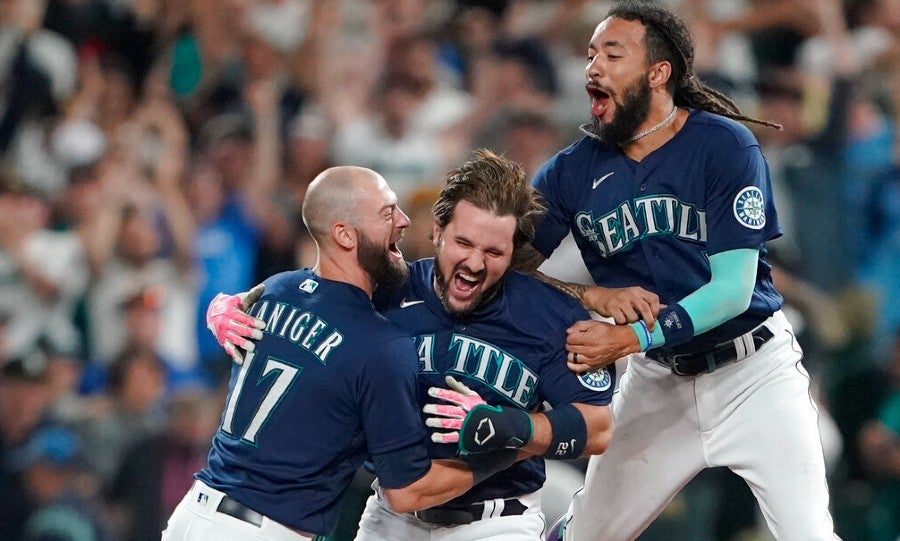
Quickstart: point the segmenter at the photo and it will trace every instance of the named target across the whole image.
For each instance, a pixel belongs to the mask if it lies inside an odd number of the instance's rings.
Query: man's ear
[[[348,250],[352,250],[356,246],[357,238],[357,232],[355,227],[343,222],[336,222],[332,228],[332,235],[336,244]]]
[[[650,87],[653,88],[666,85],[672,74],[672,69],[671,64],[667,61],[660,61],[650,66],[648,76],[648,82]]]
[[[433,222],[433,226],[431,238],[433,244],[436,248],[439,243],[441,235],[441,229],[437,222]]]

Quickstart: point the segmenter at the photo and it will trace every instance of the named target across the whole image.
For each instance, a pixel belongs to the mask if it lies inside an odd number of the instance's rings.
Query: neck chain
[[[628,142],[634,142],[657,131],[664,126],[670,122],[674,117],[677,111],[677,106],[673,106],[672,110],[662,121],[648,129],[637,134],[630,138]]]

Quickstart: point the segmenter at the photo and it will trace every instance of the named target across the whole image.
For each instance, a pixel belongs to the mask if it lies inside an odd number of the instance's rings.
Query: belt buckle
[[[688,354],[674,354],[667,357],[668,362],[671,372],[676,375],[681,376],[689,376],[695,375],[684,371],[680,368],[679,359],[691,356]]]

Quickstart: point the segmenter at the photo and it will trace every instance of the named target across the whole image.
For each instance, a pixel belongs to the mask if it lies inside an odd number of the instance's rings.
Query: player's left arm
[[[709,257],[711,277],[708,282],[678,302],[661,309],[658,317],[659,324],[650,329],[641,321],[625,325],[615,325],[594,321],[581,321],[569,328],[567,338],[568,364],[571,369],[581,372],[609,364],[625,355],[665,345],[676,345],[687,342],[696,335],[701,334],[742,313],[749,307],[755,283],[759,253],[758,247],[727,250]]]
[[[572,403],[558,406],[549,412],[530,415],[534,425],[533,438],[521,449],[533,455],[546,458],[566,460],[593,455],[602,454],[609,445],[613,430],[613,422],[609,406],[578,403]]]
[[[660,319],[670,314],[682,311],[686,314],[693,331],[689,336],[671,332],[663,324],[654,329],[651,337],[654,341],[654,346],[663,345],[676,345],[690,340],[694,335],[701,334],[739,315],[748,309],[756,281],[759,253],[759,248],[729,250],[710,256],[711,280],[672,306],[662,309]]]
[[[516,449],[530,456],[541,456],[545,458],[566,460],[603,453],[608,446],[612,435],[612,418],[608,405],[596,405],[580,403],[559,404],[550,411],[542,413],[531,413],[516,407],[488,405],[479,395],[451,377],[447,377],[448,389],[431,387],[428,395],[450,404],[436,403],[428,404],[422,409],[431,416],[426,421],[427,426],[453,430],[453,432],[435,432],[431,438],[438,443],[457,443],[463,453],[484,453],[507,449]]]

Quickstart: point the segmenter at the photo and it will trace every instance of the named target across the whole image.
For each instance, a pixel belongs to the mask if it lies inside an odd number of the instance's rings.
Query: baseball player
[[[634,540],[687,482],[705,467],[725,466],[744,478],[757,498],[770,531],[780,540],[835,540],[816,412],[794,333],[781,311],[782,297],[773,286],[764,243],[781,235],[766,162],[753,134],[735,119],[773,125],[743,116],[731,100],[700,82],[693,72],[693,43],[683,21],[660,5],[651,3],[618,2],[596,29],[588,46],[587,84],[592,122],[581,127],[586,136],[552,157],[535,176],[534,185],[547,200],[548,212],[538,228],[525,268],[536,268],[571,230],[596,286],[564,285],[591,308],[621,324],[611,326],[583,320],[568,330],[568,364],[576,370],[599,366],[633,353],[613,404],[616,436],[605,454],[591,458],[584,488],[574,497],[567,526],[561,523],[550,538],[583,541]]]
[[[520,166],[486,151],[479,151],[474,159],[451,172],[434,207],[433,239],[437,256],[409,264],[410,275],[400,288],[376,290],[374,304],[387,318],[413,335],[419,358],[419,388],[429,426],[433,427],[429,457],[452,458],[460,448],[474,452],[489,448],[493,441],[507,444],[534,455],[489,478],[449,503],[410,514],[401,512],[384,498],[380,476],[360,521],[358,540],[540,540],[545,524],[540,508],[540,491],[545,479],[543,458],[566,460],[604,451],[611,436],[609,404],[615,382],[614,366],[579,375],[566,368],[564,347],[566,328],[589,315],[577,301],[529,275],[508,271],[513,251],[529,239],[541,207]],[[243,345],[249,329],[230,322],[242,320],[233,303],[212,326],[224,342],[223,330],[230,325],[232,344]],[[472,389],[462,394],[437,389],[448,374]],[[544,401],[553,409],[537,414]],[[511,414],[502,420],[494,415],[498,412]],[[455,430],[463,426],[457,443]],[[467,442],[465,426],[471,429]]]
[[[369,457],[380,480],[381,496],[397,511],[408,512],[446,502],[497,470],[513,464],[516,451],[503,451],[494,463],[489,460],[429,460],[417,396],[418,358],[409,335],[375,312],[370,296],[378,284],[396,283],[406,277],[407,267],[396,245],[409,222],[383,178],[369,169],[342,166],[324,171],[310,184],[302,215],[318,247],[317,267],[275,274],[264,282],[265,294],[251,306],[251,314],[267,322],[257,348],[234,368],[225,407],[205,468],[197,474],[193,487],[174,511],[162,536],[163,540],[248,539],[290,540],[310,539],[334,530],[342,494],[359,466]]]

